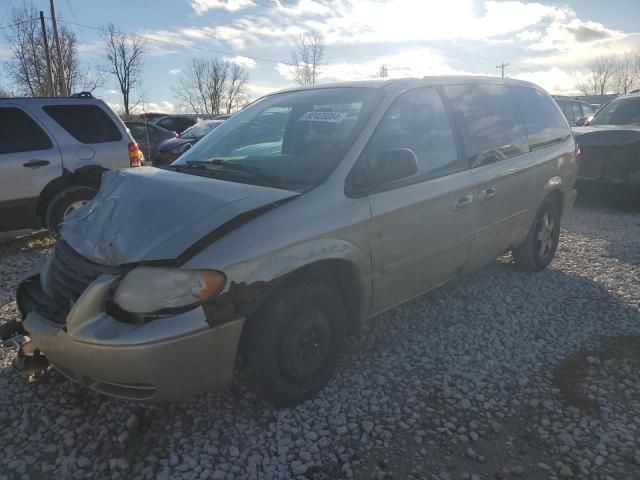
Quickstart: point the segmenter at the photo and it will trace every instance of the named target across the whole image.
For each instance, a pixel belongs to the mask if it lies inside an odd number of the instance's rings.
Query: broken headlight
[[[200,304],[219,293],[224,286],[226,278],[221,272],[210,270],[195,270],[149,267],[138,267],[129,272],[120,282],[115,292],[114,300],[117,305],[124,310],[133,313],[153,313],[168,309],[181,308]]]

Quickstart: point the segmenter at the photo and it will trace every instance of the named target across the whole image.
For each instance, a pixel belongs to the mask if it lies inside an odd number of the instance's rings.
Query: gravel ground
[[[640,214],[579,206],[565,219],[561,247],[551,268],[535,274],[516,271],[507,256],[469,277],[424,296],[374,319],[361,338],[352,341],[335,377],[319,397],[296,408],[277,411],[259,402],[239,380],[226,390],[172,405],[143,406],[102,397],[72,384],[53,371],[31,385],[10,370],[11,352],[0,354],[0,478],[90,478],[335,479],[339,478],[507,479],[515,478],[548,479],[581,478],[615,480],[640,479]],[[0,245],[0,323],[17,315],[13,296],[17,280],[50,246],[50,240],[42,234],[34,240],[21,240]]]

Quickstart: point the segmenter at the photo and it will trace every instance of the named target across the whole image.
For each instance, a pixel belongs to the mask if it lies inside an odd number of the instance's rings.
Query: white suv
[[[0,231],[45,226],[55,233],[59,225],[67,214],[88,202],[95,194],[100,185],[102,173],[106,170],[140,166],[143,158],[135,142],[121,120],[103,101],[93,98],[90,94],[84,93],[70,97],[56,98],[12,98],[0,99]]]

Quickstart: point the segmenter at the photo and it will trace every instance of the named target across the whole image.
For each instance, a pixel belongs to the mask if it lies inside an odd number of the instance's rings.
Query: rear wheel
[[[52,234],[57,235],[59,226],[67,215],[86,204],[94,197],[97,192],[96,188],[85,186],[75,186],[63,190],[54,196],[50,202],[47,209],[45,219],[45,225]]]
[[[340,298],[331,288],[319,283],[286,286],[274,294],[259,312],[248,327],[247,337],[243,347],[245,369],[252,386],[260,396],[278,407],[295,405],[315,395],[327,382],[335,369],[346,336],[345,315]]]
[[[538,271],[547,267],[551,262],[555,255],[559,241],[560,227],[560,210],[556,202],[552,199],[548,197],[543,203],[538,211],[533,223],[530,228],[527,238],[523,243],[513,249],[512,253],[516,265],[526,270]]]

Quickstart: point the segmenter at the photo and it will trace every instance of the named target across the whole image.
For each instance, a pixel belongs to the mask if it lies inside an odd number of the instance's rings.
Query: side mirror
[[[576,120],[576,126],[584,126],[586,123],[588,119],[588,117],[581,117]]]
[[[405,148],[395,148],[381,152],[376,159],[375,165],[371,167],[367,173],[367,178],[369,185],[376,185],[384,183],[409,177],[417,173],[418,169],[417,164],[417,158],[415,154],[411,149]]]

